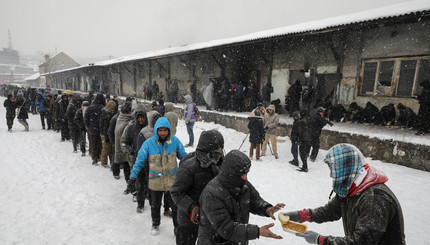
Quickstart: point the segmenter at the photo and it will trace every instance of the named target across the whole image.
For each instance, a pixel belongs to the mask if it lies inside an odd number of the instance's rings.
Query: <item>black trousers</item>
[[[45,117],[46,115],[47,124],[47,128],[48,130],[53,129],[53,124],[52,115],[48,112],[46,112]]]
[[[149,190],[148,189],[148,174],[149,172],[146,166],[148,165],[146,164],[145,163],[145,167],[142,169],[137,177],[136,184],[137,196],[136,194],[137,201],[139,206],[144,206],[145,200],[147,196],[150,197],[150,195],[148,195]],[[151,202],[150,200],[149,198],[149,202]]]
[[[299,148],[299,153],[302,163],[302,168],[306,169],[308,168],[307,163],[307,158],[308,158],[311,145],[308,143],[300,143]]]
[[[41,111],[39,112],[42,126],[43,129],[45,129],[45,120],[46,112],[43,112]]]
[[[80,134],[78,129],[73,129],[69,131],[71,132],[70,133],[72,140],[73,146],[73,150],[76,151],[77,151],[77,147],[80,142]]]
[[[126,181],[127,182],[130,178],[130,164],[129,166],[128,162],[124,162],[120,163],[113,163],[111,166],[111,171],[112,169],[113,176],[119,176],[120,174],[120,166],[122,165],[123,167],[124,177]]]
[[[82,153],[86,153],[86,131],[80,130],[79,131],[79,135],[80,135],[79,139],[80,149]]]
[[[7,122],[8,130],[12,129],[14,118],[15,120],[15,116],[11,117],[13,116],[9,116],[9,118],[7,115],[6,120]]]
[[[320,148],[320,138],[318,137],[311,139],[311,144],[312,150],[310,155],[310,159],[316,159],[317,156]]]
[[[101,140],[100,135],[88,135],[90,147],[90,154],[93,161],[98,161],[99,158],[100,160],[101,150]]]
[[[152,224],[156,226],[160,226],[161,214],[160,216],[161,202],[164,194],[166,197],[165,201],[166,200],[169,204],[172,209],[172,216],[173,224],[175,228],[178,227],[177,220],[177,208],[171,197],[170,192],[158,191],[154,191],[150,190],[151,200],[151,210]]]
[[[63,120],[62,119],[60,123],[61,127],[61,139],[64,140],[69,140],[70,138],[70,134],[67,122]]]
[[[194,224],[191,226],[178,226],[177,230],[176,239],[176,244],[179,245],[195,245],[198,235],[198,231],[199,225],[194,225]]]

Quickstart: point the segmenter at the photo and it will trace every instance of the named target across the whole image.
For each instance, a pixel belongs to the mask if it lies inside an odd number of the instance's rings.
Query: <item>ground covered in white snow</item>
[[[2,189],[0,197],[0,244],[175,244],[171,218],[162,217],[159,236],[155,237],[150,235],[151,220],[148,202],[142,214],[136,214],[136,203],[131,202],[131,196],[121,194],[126,186],[124,179],[115,180],[110,171],[99,166],[92,166],[90,157],[72,153],[72,142],[60,142],[60,135],[51,131],[42,131],[39,116],[29,115],[30,132],[24,132],[22,126],[15,120],[13,133],[6,132],[5,108],[0,108],[0,185]],[[309,162],[309,173],[296,172],[294,167],[287,163],[291,159],[289,138],[283,137],[284,143],[278,143],[279,159],[275,160],[273,156],[265,156],[261,162],[254,161],[248,178],[259,191],[262,197],[271,203],[284,202],[286,206],[283,211],[317,207],[326,203],[331,189],[331,181],[328,168],[322,161],[326,151],[321,151],[315,163]],[[369,160],[370,164],[384,171],[390,179],[387,184],[397,196],[403,208],[407,244],[429,244],[429,239],[425,231],[430,230],[429,181],[430,173],[378,161]],[[225,136],[225,152],[239,148],[245,134],[211,123],[198,122],[195,127],[196,143],[203,129],[217,129]],[[284,240],[274,240],[263,237],[249,244],[307,244],[304,240],[282,230],[279,221],[274,221],[276,225],[272,230],[284,236]],[[324,235],[343,235],[342,222],[322,224],[307,223],[308,228]],[[177,135],[184,144],[189,143],[184,122],[180,121]],[[251,215],[250,222],[260,225],[271,223],[271,219]],[[241,150],[248,150],[250,144],[246,141]],[[2,105],[5,98],[0,98]]]

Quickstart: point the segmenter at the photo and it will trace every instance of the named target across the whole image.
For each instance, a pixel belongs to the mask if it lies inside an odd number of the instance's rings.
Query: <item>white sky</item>
[[[283,26],[352,13],[407,1],[408,0],[330,0],[326,1],[316,0],[301,1],[297,0],[171,0],[127,0],[123,1],[103,0],[0,0],[0,48],[8,46],[8,29],[11,30],[13,48],[24,54],[48,53],[55,54],[55,50],[64,52],[70,56],[89,57],[111,56],[118,57],[176,46],[238,36]]]

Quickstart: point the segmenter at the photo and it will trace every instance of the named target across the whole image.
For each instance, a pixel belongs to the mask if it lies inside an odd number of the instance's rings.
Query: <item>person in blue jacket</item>
[[[45,129],[45,125],[46,109],[44,106],[44,102],[46,98],[43,94],[42,92],[38,92],[36,96],[35,105],[38,112],[39,112],[42,126],[43,131]]]
[[[172,209],[172,216],[174,227],[175,227],[174,231],[176,234],[177,226],[177,208],[170,195],[170,189],[173,183],[178,166],[177,159],[181,159],[187,154],[181,141],[175,136],[171,135],[171,128],[168,119],[164,117],[160,117],[156,122],[154,128],[154,135],[143,143],[142,146],[138,152],[138,156],[131,172],[130,179],[128,183],[129,190],[133,193],[135,190],[135,185],[136,179],[145,164],[149,164],[149,181],[148,185],[151,198],[151,210],[152,224],[151,235],[158,235],[159,233],[161,200],[162,200],[163,194],[166,195]]]

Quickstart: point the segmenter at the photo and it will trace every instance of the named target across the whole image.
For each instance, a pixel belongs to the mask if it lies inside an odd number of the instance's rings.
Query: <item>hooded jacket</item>
[[[190,215],[192,210],[195,206],[199,206],[199,197],[208,182],[216,176],[219,172],[220,165],[222,164],[222,157],[217,163],[213,162],[210,156],[212,151],[220,148],[224,148],[224,140],[221,134],[217,130],[202,131],[196,151],[189,154],[181,160],[175,179],[170,192],[173,200],[178,208],[178,224],[181,226],[198,226],[190,221]]]
[[[46,99],[46,98],[43,94],[42,92],[38,92],[36,97],[35,104],[36,108],[41,112],[46,112],[46,108],[44,106],[44,102]]]
[[[155,191],[169,191],[173,183],[178,168],[178,164],[176,158],[181,159],[187,154],[185,151],[184,147],[180,141],[176,136],[169,135],[164,143],[160,142],[157,132],[158,128],[167,128],[171,131],[167,118],[161,117],[156,121],[154,128],[154,135],[143,143],[140,149],[135,163],[131,172],[130,178],[136,179],[139,173],[146,163],[149,165],[149,189]]]
[[[117,121],[116,119],[115,134],[115,143],[114,162],[116,163],[120,163],[127,162],[126,156],[123,152],[121,148],[121,138],[124,130],[129,123],[132,119],[132,115],[130,114],[125,114],[121,112],[120,112]]]
[[[106,107],[102,109],[100,117],[100,134],[105,136],[105,138],[108,144],[110,141],[108,135],[109,124],[111,119],[114,115],[114,112],[116,108],[116,103],[113,101],[109,101],[106,106]]]
[[[137,143],[138,135],[141,130],[148,125],[148,121],[146,113],[143,106],[139,105],[138,106],[135,110],[132,115],[135,120],[135,122],[129,125],[125,131],[126,133],[124,140],[121,144],[123,148],[126,152],[131,158],[132,160],[132,165],[136,161],[137,153],[139,149],[137,147]],[[144,122],[141,126],[141,123],[140,125],[137,119],[139,115],[143,116],[144,118]]]
[[[97,94],[96,97],[93,102],[87,109],[85,112],[84,117],[84,121],[89,135],[99,135],[100,133],[100,119],[101,111],[105,106],[105,100],[103,94]]]
[[[168,120],[172,130],[171,133],[172,135],[176,135],[176,129],[178,124],[178,120],[179,118],[176,112],[174,112],[174,105],[171,103],[166,103],[165,107],[165,111],[164,118],[165,116]]]
[[[67,107],[66,114],[66,120],[68,123],[69,130],[71,130],[75,132],[78,131],[78,126],[74,119],[76,113],[79,108],[76,102],[78,100],[74,99],[71,101],[70,101]]]
[[[184,111],[184,119],[186,123],[192,122],[196,122],[195,109],[196,106],[193,101],[192,103],[192,98],[190,95],[186,95],[184,96],[186,103],[186,107]]]
[[[275,113],[275,107],[274,105],[270,105],[266,108],[266,112],[264,115],[264,127],[268,127],[268,129],[266,132],[267,134],[276,135],[277,131],[277,127],[279,123],[279,115]],[[269,109],[273,110],[273,113],[271,115],[268,111]]]
[[[273,206],[261,198],[258,192],[250,182],[241,179],[241,175],[249,170],[251,163],[248,157],[243,153],[234,149],[225,156],[221,169],[221,173],[207,184],[200,196],[200,218],[198,242],[199,245],[217,244],[248,244],[248,241],[259,238],[259,228],[257,225],[249,224],[249,212],[258,215],[268,217],[266,209]]]
[[[308,210],[311,222],[322,223],[342,219],[345,235],[345,237],[339,237],[329,236],[325,237],[324,244],[387,244],[385,245],[405,244],[404,225],[402,210],[396,197],[392,191],[384,184],[388,179],[384,173],[366,164],[364,157],[360,151],[354,146],[347,144],[339,144],[334,146],[330,149],[325,161],[329,165],[333,181],[334,191],[337,195],[329,203],[322,207]]]

